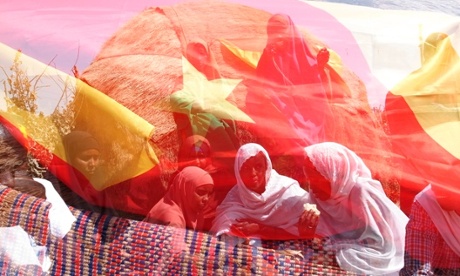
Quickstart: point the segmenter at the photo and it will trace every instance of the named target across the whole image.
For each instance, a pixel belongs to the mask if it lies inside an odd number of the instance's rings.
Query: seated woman
[[[323,49],[317,57],[312,51],[305,36],[288,15],[284,14],[274,14],[269,18],[266,29],[267,35],[266,45],[256,67],[255,74],[255,80],[246,81],[248,88],[245,111],[256,123],[249,127],[256,137],[258,142],[268,151],[274,166],[279,172],[301,181],[301,171],[304,146],[324,141],[326,133],[326,123],[331,115],[326,93],[323,86],[320,72],[328,59],[328,51]],[[289,166],[283,166],[286,162]],[[294,168],[287,170],[283,168]]]
[[[208,203],[214,188],[214,183],[212,178],[209,173],[198,167],[190,166],[185,168],[176,175],[166,194],[149,212],[144,221],[149,222],[196,230],[202,228],[203,218],[203,211]]]
[[[198,230],[209,231],[212,225],[212,221],[214,220],[217,206],[221,203],[231,188],[235,185],[236,181],[231,169],[219,164],[215,164],[209,141],[204,137],[197,135],[193,135],[186,138],[179,149],[178,156],[178,173],[184,168],[188,166],[196,166],[201,168],[210,174],[214,182],[214,192],[203,212],[204,219],[203,228]],[[172,178],[173,180],[175,175],[174,174]]]
[[[336,250],[336,259],[341,268],[356,273],[378,275],[398,272],[404,265],[404,246],[405,228],[408,218],[385,194],[380,182],[372,178],[371,173],[362,160],[353,152],[344,146],[333,142],[325,142],[306,147],[304,170],[310,184],[311,199],[321,213],[316,233],[322,236],[331,237],[331,249]]]
[[[100,207],[89,203],[84,198],[92,195],[95,199],[98,194],[91,185],[90,183],[98,183],[102,180],[105,173],[102,163],[101,156],[101,146],[94,136],[87,131],[73,130],[64,136],[62,141],[64,146],[66,160],[70,166],[68,172],[59,184],[58,190],[64,200],[67,204],[80,209],[92,210],[98,212],[106,212]],[[104,197],[104,204],[107,201]]]
[[[235,174],[237,182],[217,209],[216,216],[211,232],[221,235],[225,234],[245,238],[258,238],[271,240],[308,238],[312,237],[318,220],[318,216],[315,210],[305,210],[303,205],[310,202],[309,194],[299,186],[298,182],[293,179],[280,175],[273,169],[268,154],[264,148],[257,144],[251,143],[241,146],[237,153],[235,161]]]
[[[54,172],[59,180],[57,189],[66,203],[75,208],[137,220],[143,220],[152,206],[162,198],[166,192],[166,185],[162,185],[160,175],[163,164],[161,159],[155,170],[150,170],[135,177],[128,178],[118,177],[126,171],[120,167],[112,166],[114,160],[109,161],[108,157],[119,156],[122,160],[127,152],[123,149],[113,147],[96,139],[95,133],[84,130],[73,130],[62,137],[62,141],[65,152],[65,163],[62,163],[62,167]],[[108,187],[107,183],[117,183]],[[123,168],[130,167],[124,164]]]
[[[460,238],[458,234],[460,231],[460,193],[457,187],[447,186],[443,186],[431,184],[418,194],[415,198],[410,215],[410,219],[406,229],[405,250],[405,267],[401,270],[400,275],[460,275]]]

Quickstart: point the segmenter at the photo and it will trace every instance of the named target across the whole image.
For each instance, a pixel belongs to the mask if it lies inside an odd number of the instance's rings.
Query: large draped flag
[[[176,160],[176,150],[183,138],[191,133],[203,135],[211,142],[216,162],[233,170],[233,157],[240,143],[251,141],[261,143],[269,152],[278,171],[303,182],[300,164],[301,148],[306,145],[325,140],[341,142],[356,151],[367,160],[375,174],[392,186],[392,165],[387,159],[385,153],[391,151],[382,126],[368,102],[365,83],[342,61],[341,54],[348,52],[346,59],[352,59],[356,64],[354,70],[366,72],[366,63],[356,44],[347,52],[340,48],[334,49],[319,37],[325,29],[343,30],[340,34],[345,41],[355,41],[348,30],[334,18],[323,11],[301,2],[291,1],[288,9],[278,6],[271,12],[264,10],[264,4],[255,2],[250,5],[228,2],[189,2],[146,9],[131,19],[107,40],[89,66],[82,70],[81,78],[90,85],[105,93],[155,125],[154,139],[167,160]],[[273,28],[276,33],[278,24],[284,24],[282,35],[289,41],[277,51],[279,61],[273,63],[267,46],[271,44],[268,33]],[[329,57],[330,63],[323,64],[317,60],[322,48],[330,48]],[[193,52],[198,48],[206,53],[204,65],[199,63],[200,55]],[[287,14],[288,18],[280,16],[270,24],[269,19],[276,13]],[[310,20],[304,21],[301,16],[303,12],[311,14]],[[143,98],[147,104],[141,104],[133,98]],[[396,195],[395,189],[389,188],[389,194]],[[298,6],[300,13],[289,12]],[[372,76],[367,76],[367,81],[372,80]]]
[[[419,69],[415,70],[393,88],[387,96],[385,109],[394,148],[395,158],[400,163],[404,173],[402,185],[402,192],[406,202],[410,202],[417,193],[429,184],[442,186],[455,193],[460,192],[460,186],[455,181],[460,175],[460,159],[459,99],[460,83],[458,78],[460,67],[460,25],[455,24],[427,35],[420,45],[421,65]]]
[[[442,123],[448,121],[456,125],[454,87],[428,110],[418,97],[431,78],[438,79],[437,67],[445,66],[438,51],[439,62],[430,61],[418,71],[406,77],[418,64],[419,26],[430,23],[411,22],[410,36],[385,33],[396,20],[375,9],[364,10],[363,18],[347,11],[351,6],[299,1],[202,1],[193,2],[171,1],[101,1],[97,3],[47,0],[39,4],[32,1],[0,4],[2,29],[0,33],[3,90],[1,110],[2,121],[38,160],[79,196],[92,204],[144,215],[158,200],[178,166],[178,150],[185,138],[193,134],[204,136],[210,141],[215,165],[233,172],[233,158],[238,147],[245,142],[259,142],[269,151],[276,171],[296,178],[304,186],[301,167],[302,147],[318,142],[333,141],[346,145],[364,159],[376,178],[381,181],[388,196],[395,202],[399,202],[399,183],[417,191],[422,180],[436,181],[436,175],[457,164],[454,139],[440,139],[453,130]],[[100,153],[99,172],[87,174],[73,163],[65,142],[73,131],[82,135],[73,142],[87,139],[96,143]],[[14,81],[19,75],[28,78],[30,95],[22,93]],[[440,47],[446,55],[455,56],[455,47],[448,38]],[[450,118],[426,119],[448,110]],[[370,23],[364,14],[378,13]],[[428,151],[420,155],[420,148],[436,152],[428,158]],[[450,87],[452,80],[445,79],[441,87]],[[388,126],[382,114],[383,107],[388,115]],[[30,21],[17,20],[27,15]],[[445,21],[438,20],[436,27]]]
[[[44,64],[0,43],[2,59],[14,62],[10,66],[2,68],[5,75],[0,103],[0,120],[17,140],[46,168],[54,174],[79,196],[91,204],[108,207],[134,214],[142,214],[149,210],[152,198],[158,193],[159,188],[148,179],[158,177],[158,161],[150,141],[154,129],[152,125],[112,99],[81,81],[58,70],[50,65]],[[101,162],[96,170],[89,169],[75,158],[75,149],[96,149],[103,154],[105,160]],[[83,163],[92,162],[87,159],[83,159]]]

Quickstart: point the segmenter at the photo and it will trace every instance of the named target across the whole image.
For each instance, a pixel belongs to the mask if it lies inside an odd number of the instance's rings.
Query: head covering
[[[325,125],[329,110],[327,98],[319,72],[316,59],[311,52],[303,35],[297,28],[289,16],[282,14],[275,14],[268,20],[267,29],[267,43],[256,67],[256,82],[251,83],[252,87],[248,91],[246,99],[246,107],[259,128],[261,128],[261,136],[265,137],[269,132],[271,137],[281,138],[283,140],[275,143],[275,147],[267,147],[271,155],[279,155],[292,151],[301,151],[304,146],[323,141],[325,136]],[[277,128],[268,128],[265,133],[265,126],[271,126],[274,119],[277,123]]]
[[[154,222],[158,222],[183,228],[196,229],[202,222],[202,214],[192,210],[191,207],[193,205],[194,195],[196,188],[206,185],[214,185],[213,180],[209,173],[198,167],[190,166],[185,168],[177,174],[164,197],[150,210],[145,221]]]
[[[231,225],[238,219],[253,219],[265,225],[281,228],[294,235],[298,235],[297,224],[300,216],[303,211],[303,204],[309,202],[309,194],[299,186],[297,181],[288,177],[280,175],[272,168],[272,164],[266,151],[262,146],[254,143],[249,143],[240,147],[237,153],[234,166],[237,183],[228,194],[217,210],[216,218],[213,224],[211,231],[219,235],[230,232]],[[240,170],[245,161],[261,152],[265,157],[267,162],[266,181],[265,191],[261,194],[256,193],[246,187],[241,178]]]
[[[65,149],[67,161],[72,162],[77,155],[82,152],[86,150],[92,149],[101,150],[98,142],[90,133],[83,131],[73,131],[63,137],[63,144]]]
[[[256,70],[256,74],[260,81],[270,81],[280,85],[295,85],[302,84],[321,83],[320,77],[317,67],[316,59],[310,51],[304,38],[288,15],[280,14],[275,14],[269,20],[267,26],[267,44],[259,61]],[[276,43],[276,39],[281,39],[283,42]]]
[[[179,168],[185,167],[190,158],[196,158],[197,154],[201,154],[201,156],[208,158],[212,157],[211,156],[211,147],[209,141],[204,137],[200,135],[191,135],[186,138],[182,143],[179,149],[178,158]]]
[[[209,48],[207,42],[200,38],[192,38],[186,47],[185,55],[188,61],[199,71],[205,75],[208,80],[211,80],[215,79],[220,78],[220,74],[217,68],[217,63],[212,53]],[[204,54],[205,59],[201,60],[200,52]]]
[[[420,204],[428,214],[438,230],[441,235],[450,248],[460,257],[460,238],[459,234],[460,228],[460,216],[454,211],[447,211],[441,208],[441,207],[437,201],[431,185],[428,185],[423,191],[418,194],[415,198]]]
[[[321,213],[317,230],[318,234],[331,237],[332,248],[337,250],[336,257],[340,266],[344,269],[361,274],[370,274],[374,275],[391,273],[399,271],[404,265],[404,251],[405,229],[408,219],[405,215],[385,194],[380,182],[372,178],[370,171],[361,159],[355,153],[344,146],[331,142],[326,142],[305,147],[306,157],[310,159],[314,166],[331,184],[331,197],[327,200],[322,201],[315,198],[314,194],[311,195],[312,199]]]

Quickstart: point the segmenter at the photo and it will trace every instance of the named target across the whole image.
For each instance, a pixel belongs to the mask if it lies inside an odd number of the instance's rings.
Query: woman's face
[[[268,23],[267,30],[268,41],[267,42],[268,46],[273,53],[282,51],[286,49],[291,38],[289,36],[289,27],[288,23],[284,17],[277,16],[270,19]]]
[[[192,205],[192,209],[196,212],[199,212],[203,210],[206,206],[211,198],[213,194],[214,189],[214,185],[210,184],[206,185],[203,185],[196,188],[193,195]]]
[[[245,161],[241,167],[240,171],[240,175],[243,182],[247,188],[259,194],[261,194],[265,191],[266,181],[265,177],[267,169],[267,163],[265,155],[260,151],[258,154],[249,158]]]
[[[330,181],[323,176],[316,168],[313,164],[308,157],[305,160],[303,170],[310,187],[310,192],[313,193],[316,198],[323,201],[328,200],[331,196],[331,185]]]
[[[196,166],[205,169],[212,164],[211,159],[209,155],[204,150],[197,146],[194,146],[191,150],[190,154],[189,154],[185,160],[184,164],[181,164],[182,167],[189,166]]]
[[[187,56],[190,62],[198,71],[202,72],[207,64],[208,59],[208,55],[207,50],[203,45],[197,43],[190,46],[188,50]]]
[[[75,157],[74,162],[74,166],[82,173],[86,176],[90,176],[94,174],[99,166],[100,164],[100,153],[98,150],[94,149],[89,149],[81,152]]]

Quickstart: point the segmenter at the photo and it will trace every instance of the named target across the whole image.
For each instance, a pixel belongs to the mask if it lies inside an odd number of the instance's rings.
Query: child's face
[[[259,194],[261,194],[265,191],[266,181],[265,177],[268,165],[266,159],[265,155],[260,151],[258,154],[249,158],[245,161],[241,167],[240,171],[240,175],[243,182],[247,188]]]

